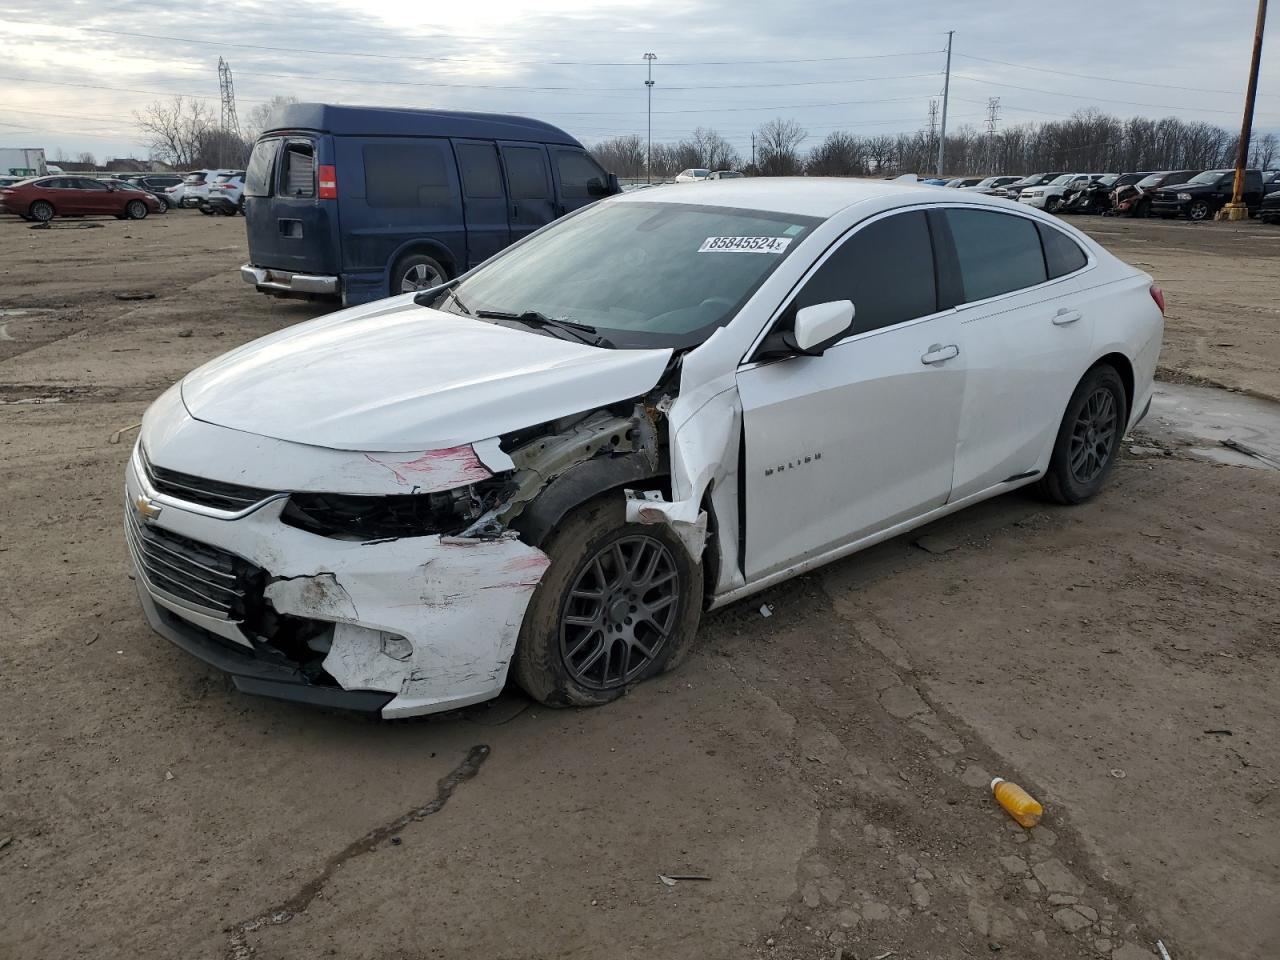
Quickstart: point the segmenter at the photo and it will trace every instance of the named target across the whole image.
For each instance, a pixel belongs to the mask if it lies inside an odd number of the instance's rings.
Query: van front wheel
[[[431,288],[448,281],[448,273],[438,261],[424,254],[410,254],[398,261],[393,271],[391,279],[391,295],[414,292]]]

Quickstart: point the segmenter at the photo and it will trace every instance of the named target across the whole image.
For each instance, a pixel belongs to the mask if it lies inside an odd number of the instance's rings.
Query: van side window
[[[311,143],[292,141],[287,146],[282,177],[285,196],[307,198],[315,196],[315,175],[314,148]]]
[[[938,312],[934,264],[929,228],[924,212],[913,211],[886,217],[859,229],[845,240],[812,275],[797,296],[788,312],[793,316],[796,309],[845,298],[855,303],[855,317],[850,333],[860,333],[889,326]],[[886,277],[893,277],[893,283],[884,282]]]
[[[963,302],[974,302],[1043,283],[1048,279],[1044,257],[1035,222],[1027,218],[998,212],[968,209],[946,209],[945,214],[952,236],[960,271],[964,295]]]
[[[550,195],[546,165],[541,148],[527,147],[505,147],[504,152],[512,199],[547,199]]]
[[[425,142],[412,144],[367,144],[363,150],[366,198],[369,206],[391,208],[451,207],[454,202],[442,145]]]
[[[479,199],[500,199],[505,196],[498,163],[496,147],[490,144],[472,143],[455,143],[454,147],[461,172],[464,192],[469,197]]]
[[[576,151],[553,149],[563,198],[568,199],[584,199],[593,197],[588,188],[589,181],[595,180],[603,187],[607,177],[603,170],[586,155]]]

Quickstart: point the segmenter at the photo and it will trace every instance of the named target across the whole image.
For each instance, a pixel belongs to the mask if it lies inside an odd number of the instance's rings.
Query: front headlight
[[[362,541],[433,535],[453,535],[459,533],[498,501],[506,482],[497,478],[453,490],[424,494],[388,495],[381,496],[307,493],[292,493],[281,515],[281,522],[315,534],[331,538]]]
[[[1030,192],[1030,196],[1035,197],[1043,197],[1046,191],[1043,190],[1034,190]]]
[[[1177,194],[1177,199],[1180,201],[1188,201],[1192,199],[1192,194],[1183,192]]]

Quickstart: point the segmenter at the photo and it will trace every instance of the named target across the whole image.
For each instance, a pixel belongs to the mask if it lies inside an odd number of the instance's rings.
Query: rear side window
[[[476,143],[455,143],[455,150],[461,173],[464,191],[467,196],[478,199],[501,199],[505,195],[498,163],[496,147],[492,144]]]
[[[284,155],[284,165],[282,173],[282,182],[285,196],[308,198],[315,196],[315,175],[314,146],[308,142],[291,141],[287,145]]]
[[[369,144],[363,147],[366,200],[371,207],[400,208],[451,207],[454,201],[449,179],[449,169],[445,161],[442,145],[424,142],[409,144]]]
[[[583,199],[592,197],[588,186],[591,180],[596,180],[602,188],[607,175],[585,154],[569,150],[553,150],[560,183],[562,196],[567,199]]]
[[[1074,272],[1084,267],[1087,262],[1087,256],[1077,243],[1063,232],[1044,224],[1036,224],[1040,234],[1049,279],[1054,279]]]
[[[503,152],[507,168],[507,173],[513,199],[545,199],[550,196],[546,165],[541,148],[527,147],[506,147]]]
[[[934,262],[928,224],[924,212],[913,211],[887,217],[872,223],[853,234],[822,264],[797,296],[792,310],[835,300],[850,299],[856,308],[852,332],[865,332],[935,313],[937,309]]]
[[[281,140],[276,138],[259,140],[254,147],[245,173],[245,195],[255,197],[270,196],[272,175]]]
[[[974,210],[949,209],[944,212],[953,237],[963,288],[963,302],[974,302],[1043,283],[1048,279],[1037,226],[1031,219],[1002,213]]]

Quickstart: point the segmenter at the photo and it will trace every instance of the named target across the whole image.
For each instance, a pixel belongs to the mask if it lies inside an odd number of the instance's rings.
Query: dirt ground
[[[235,273],[245,254],[243,221],[176,211],[160,218],[40,231],[0,218],[0,713],[0,958],[380,958],[783,958],[1152,957],[1159,937],[1175,960],[1274,957],[1280,940],[1280,507],[1280,473],[1195,460],[1179,447],[1124,457],[1099,500],[1064,510],[1017,492],[933,525],[929,552],[903,537],[705,618],[697,648],[681,668],[604,709],[551,712],[510,691],[495,703],[435,719],[387,724],[240,695],[219,675],[149,632],[137,607],[120,527],[122,472],[133,434],[111,443],[163,388],[206,358],[319,311],[257,295]],[[1091,219],[1082,225],[1164,284],[1171,304],[1163,366],[1173,375],[1280,398],[1280,228]],[[1024,833],[992,803],[986,783],[994,773],[1020,782],[1046,802],[1045,826]]]

